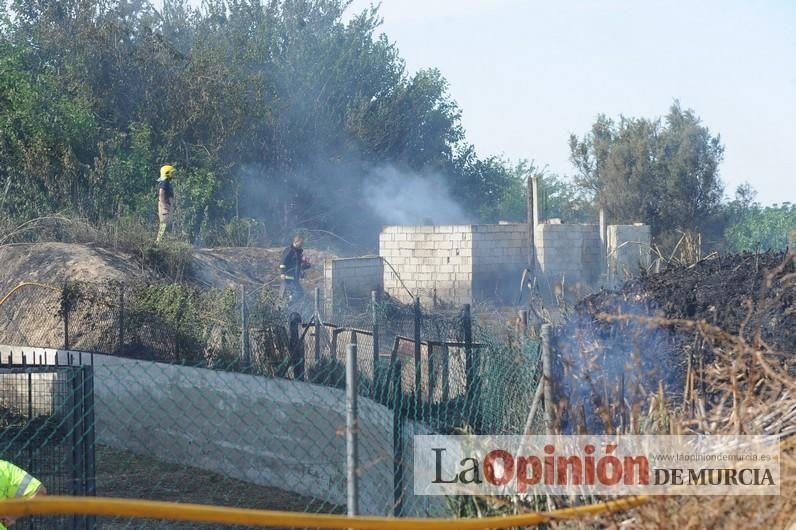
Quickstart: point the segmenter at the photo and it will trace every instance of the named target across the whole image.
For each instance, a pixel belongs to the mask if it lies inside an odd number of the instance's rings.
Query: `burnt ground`
[[[620,291],[602,291],[583,300],[576,308],[577,317],[582,318],[602,313],[615,314],[628,310],[675,319],[704,320],[734,334],[739,334],[743,325],[745,336],[759,324],[762,330],[764,341],[776,350],[796,352],[796,283],[792,275],[795,269],[793,258],[787,262],[784,253],[767,252],[760,254],[748,253],[717,257],[701,261],[692,267],[682,267],[628,281]],[[764,283],[768,274],[773,274],[771,285],[764,290]]]
[[[578,423],[575,417],[597,418],[610,407],[612,417],[589,422],[588,429],[612,430],[619,416],[617,408],[645,401],[644,397],[657,392],[660,384],[669,399],[675,402],[682,396],[688,364],[703,371],[715,358],[714,344],[693,329],[659,323],[650,323],[631,318],[627,320],[606,320],[605,315],[632,315],[707,322],[730,334],[742,336],[752,346],[755,342],[755,333],[759,329],[762,342],[759,348],[768,352],[778,352],[777,360],[791,365],[796,354],[796,261],[782,253],[766,252],[711,257],[688,267],[675,268],[629,281],[616,291],[602,291],[584,299],[576,305],[556,334],[561,386],[562,409],[571,411],[561,421]]]

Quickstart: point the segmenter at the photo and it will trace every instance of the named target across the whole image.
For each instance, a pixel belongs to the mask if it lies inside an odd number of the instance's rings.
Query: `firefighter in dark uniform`
[[[281,291],[283,296],[287,296],[289,310],[294,311],[300,307],[304,297],[304,292],[301,282],[303,271],[310,267],[310,263],[303,255],[303,236],[297,233],[292,240],[292,244],[283,251],[280,267],[280,277],[282,281],[282,286]]]

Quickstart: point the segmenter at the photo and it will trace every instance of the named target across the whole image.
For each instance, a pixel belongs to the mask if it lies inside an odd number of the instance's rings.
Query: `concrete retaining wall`
[[[66,403],[66,392],[63,387],[67,384],[68,376],[64,373],[48,372],[46,373],[4,373],[0,385],[0,406],[17,414],[26,416],[31,412],[33,416],[59,414]],[[0,365],[7,365],[52,365],[56,364],[56,357],[59,357],[59,363],[65,365],[69,363],[67,352],[55,350],[45,350],[38,348],[0,346]],[[28,407],[29,384],[34,398]]]
[[[345,506],[345,391],[301,382],[129,359],[95,354],[93,358],[95,379],[95,410],[97,443],[138,453],[160,461],[197,467],[249,482],[279,488],[341,506]],[[392,410],[365,398],[360,398],[360,511],[365,514],[392,515],[393,493]],[[412,470],[411,449],[405,453],[405,514],[445,514],[444,498],[412,496]],[[67,351],[24,348],[36,353],[44,364],[67,363]],[[426,428],[407,421],[403,434],[405,447],[411,448],[413,432],[428,433]],[[0,347],[0,355],[7,360],[9,351],[20,352],[22,348]]]

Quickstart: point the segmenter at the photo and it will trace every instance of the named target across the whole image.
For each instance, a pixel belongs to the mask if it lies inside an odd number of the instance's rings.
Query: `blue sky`
[[[567,141],[570,132],[583,135],[598,114],[654,117],[664,115],[675,98],[686,108],[693,108],[714,134],[719,133],[726,148],[721,174],[730,196],[738,184],[748,180],[759,193],[758,200],[765,204],[796,200],[796,127],[796,2],[681,1],[615,0],[596,1],[574,0],[540,2],[521,0],[382,0],[380,11],[384,20],[382,30],[397,45],[409,71],[437,66],[450,83],[450,92],[462,110],[468,138],[482,155],[502,154],[513,159],[529,158],[559,174],[570,174]],[[354,0],[350,11],[359,11],[374,3],[369,0]]]

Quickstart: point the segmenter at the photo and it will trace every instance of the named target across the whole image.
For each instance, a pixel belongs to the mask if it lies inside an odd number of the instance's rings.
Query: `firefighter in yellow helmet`
[[[156,243],[159,243],[167,231],[171,232],[173,225],[173,218],[174,194],[171,180],[176,170],[172,165],[163,165],[160,170],[160,177],[158,180],[158,205],[159,227]]]
[[[42,483],[24,470],[9,462],[0,459],[0,499],[7,499],[25,497],[33,497],[39,495],[45,495],[46,491]],[[0,513],[0,530],[4,530],[15,522],[15,518]]]

